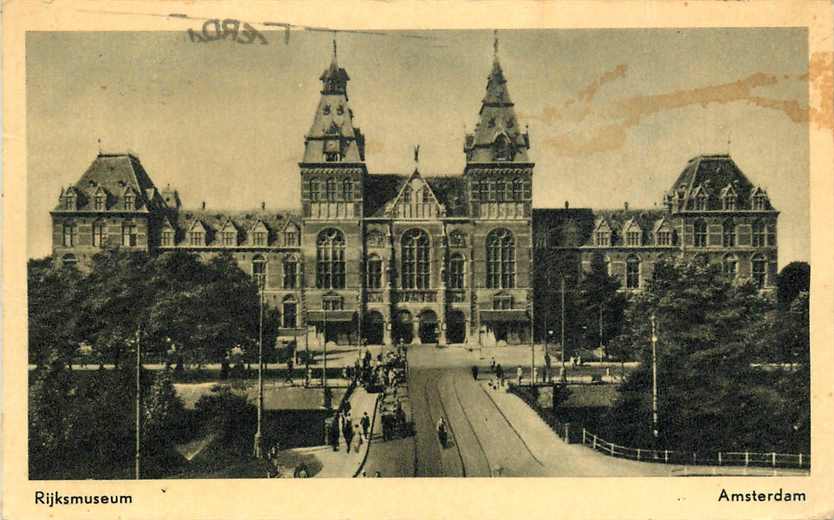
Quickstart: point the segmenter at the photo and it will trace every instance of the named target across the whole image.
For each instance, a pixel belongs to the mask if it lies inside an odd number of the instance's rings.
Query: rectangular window
[[[253,245],[259,246],[263,246],[266,245],[266,232],[260,231],[258,231],[253,233]]]
[[[162,232],[161,241],[161,246],[174,246],[174,231],[167,230]]]
[[[297,245],[297,236],[296,232],[292,231],[287,231],[285,234],[285,244],[288,246],[293,246]]]
[[[105,209],[105,200],[103,196],[99,195],[97,195],[94,200],[94,206],[96,211],[101,211]]]
[[[226,246],[232,246],[236,245],[236,233],[228,231],[227,231],[223,233],[223,245]]]
[[[610,246],[609,237],[609,233],[604,231],[597,231],[595,234],[595,245],[600,246]]]
[[[508,296],[499,296],[494,299],[494,308],[497,310],[512,310],[512,298]]]
[[[310,200],[314,201],[318,201],[320,197],[319,182],[316,180],[312,180],[310,184]]]
[[[107,241],[107,236],[106,225],[101,222],[97,222],[93,224],[93,245],[97,247],[104,247]]]
[[[122,231],[122,245],[125,247],[135,247],[137,244],[137,234],[136,225],[132,224],[123,224]]]
[[[294,261],[286,261],[283,266],[283,289],[296,289],[297,271],[297,266],[298,264]]]
[[[731,196],[728,196],[724,198],[724,210],[735,210],[736,208],[736,198]]]
[[[135,197],[131,194],[127,194],[124,198],[124,206],[126,210],[133,210],[135,205],[134,198]]]
[[[67,210],[74,210],[75,208],[75,198],[71,196],[68,196],[64,198],[64,209]]]
[[[633,247],[640,246],[640,232],[634,231],[629,231],[627,234],[627,246]]]
[[[323,310],[330,311],[343,310],[343,301],[341,297],[325,297],[322,302],[322,306]]]
[[[759,223],[754,223],[752,230],[752,243],[753,247],[763,247],[766,245],[765,240],[765,229],[763,224]]]
[[[283,328],[295,328],[296,326],[297,318],[296,320],[297,310],[296,303],[283,303]]]
[[[725,224],[723,228],[722,243],[723,247],[734,247],[736,242],[735,237],[735,228],[733,224]]]
[[[73,224],[63,224],[63,246],[68,247],[74,247],[77,243],[77,227]]]
[[[199,246],[204,245],[204,236],[203,232],[199,232],[195,231],[190,233],[190,244],[193,246]]]
[[[670,231],[658,231],[657,236],[657,245],[666,246],[672,245],[672,235]]]
[[[777,245],[776,228],[775,224],[769,224],[767,227],[767,244],[772,247]]]

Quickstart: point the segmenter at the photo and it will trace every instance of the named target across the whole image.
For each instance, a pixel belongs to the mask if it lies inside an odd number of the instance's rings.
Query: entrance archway
[[[437,332],[438,326],[436,313],[431,310],[425,310],[420,313],[419,334],[421,343],[425,344],[428,343],[438,343]]]
[[[447,317],[447,339],[448,343],[464,343],[466,339],[465,322],[465,317],[463,312],[458,310],[453,310],[448,312]]]
[[[363,325],[363,332],[368,344],[375,345],[382,344],[384,335],[384,320],[382,314],[377,311],[370,311],[365,316],[365,321]]]
[[[411,344],[413,337],[413,316],[408,310],[401,310],[396,315],[395,319],[393,320],[392,335],[395,343]]]

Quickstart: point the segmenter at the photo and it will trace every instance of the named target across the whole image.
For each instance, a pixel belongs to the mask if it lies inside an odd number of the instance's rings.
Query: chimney
[[[628,212],[629,206],[628,202],[624,202],[624,210]]]
[[[265,209],[265,201],[262,201],[261,204],[261,210],[264,211]]]
[[[204,201],[202,201],[201,205],[201,209],[204,210],[206,209],[206,202]]]
[[[564,203],[564,207],[565,209],[569,209],[569,201],[566,200]]]

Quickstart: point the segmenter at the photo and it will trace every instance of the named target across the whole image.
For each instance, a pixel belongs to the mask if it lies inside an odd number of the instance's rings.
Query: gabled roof
[[[628,231],[632,228],[636,227],[638,231],[642,232],[643,230],[638,221],[633,217],[629,217],[623,224],[622,228],[624,233]]]
[[[395,174],[371,174],[366,177],[365,194],[365,216],[370,217],[385,217],[385,205],[395,200],[400,194],[406,183],[410,180],[411,176]],[[468,214],[465,184],[465,179],[460,175],[444,175],[420,176],[428,184],[437,202],[446,208],[446,217],[464,217]]]
[[[222,247],[222,238],[219,232],[229,223],[237,229],[239,236],[245,241],[255,225],[260,221],[268,230],[281,230],[291,221],[301,229],[300,222],[300,215],[295,211],[283,210],[278,212],[261,210],[241,211],[217,211],[182,209],[174,214],[175,220],[173,224],[176,229],[188,231],[197,220],[206,229],[216,231],[212,233],[207,233],[207,245]],[[268,233],[268,245],[275,246],[274,239],[273,233]]]
[[[117,206],[126,191],[131,190],[137,196],[136,212],[148,212],[149,208],[157,207],[162,203],[150,178],[137,157],[131,154],[99,154],[93,161],[75,185],[70,187],[80,194],[78,210],[93,209],[91,202],[95,192],[102,189],[117,198]],[[61,210],[60,206],[55,210]]]
[[[416,184],[420,186],[420,189],[426,188],[431,201],[435,206],[437,212],[436,216],[443,216],[445,210],[439,201],[430,185],[421,175],[416,168],[401,186],[396,196],[385,205],[386,214],[391,214],[399,204],[404,204],[403,195],[406,191],[411,190],[413,191],[412,186]]]

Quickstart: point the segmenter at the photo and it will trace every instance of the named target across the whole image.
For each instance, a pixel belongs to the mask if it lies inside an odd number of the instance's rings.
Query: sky
[[[754,184],[765,187],[779,214],[779,266],[810,257],[807,32],[800,28],[747,29],[621,29],[500,31],[499,56],[520,123],[530,125],[535,207],[610,207],[656,207],[690,158],[703,153],[729,153]],[[138,156],[158,188],[176,187],[186,207],[198,207],[204,201],[209,209],[281,208],[299,206],[298,164],[319,96],[319,76],[331,61],[331,33],[293,30],[287,43],[282,33],[264,32],[265,44],[246,45],[228,40],[194,43],[185,32],[31,32],[27,34],[28,256],[43,257],[51,250],[50,215],[62,187],[76,182],[98,153],[132,152]],[[355,123],[366,135],[366,160],[370,173],[411,173],[414,145],[420,145],[420,171],[427,175],[461,174],[464,166],[463,138],[474,127],[493,57],[493,32],[465,31],[338,33],[338,60],[352,78],[347,87]]]

